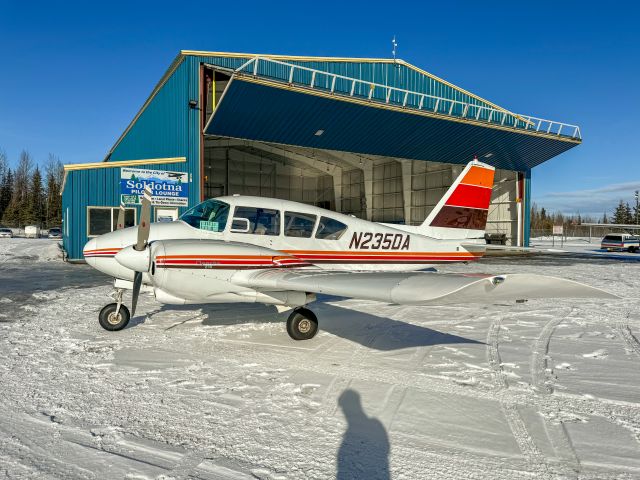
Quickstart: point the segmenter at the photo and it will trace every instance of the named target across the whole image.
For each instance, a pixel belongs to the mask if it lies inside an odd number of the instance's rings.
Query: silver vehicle
[[[60,228],[54,227],[56,228],[50,228],[48,232],[48,238],[53,239],[58,239],[62,238],[62,233]]]
[[[12,238],[13,236],[12,230],[11,230],[7,228],[0,228],[0,238]]]

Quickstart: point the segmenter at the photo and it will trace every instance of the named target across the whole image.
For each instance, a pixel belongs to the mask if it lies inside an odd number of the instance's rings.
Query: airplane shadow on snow
[[[379,351],[388,351],[414,347],[451,344],[483,344],[483,342],[443,332],[401,321],[344,308],[324,302],[338,300],[340,297],[319,296],[319,300],[309,306],[318,317],[320,333],[324,331],[345,339]],[[152,320],[155,315],[163,313],[163,317],[174,312],[193,312],[193,315],[186,318],[182,315],[166,329],[170,330],[193,320],[202,319],[202,326],[240,325],[250,323],[278,323],[282,325],[282,335],[287,336],[285,322],[290,312],[279,314],[273,306],[257,304],[205,304],[203,305],[163,305],[145,315],[138,315],[130,321],[130,328]]]

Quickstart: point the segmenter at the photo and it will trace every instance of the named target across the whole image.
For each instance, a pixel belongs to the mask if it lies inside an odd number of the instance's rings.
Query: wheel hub
[[[107,320],[109,324],[113,325],[117,325],[121,320],[121,316],[119,312],[116,316],[116,314],[117,313],[113,312],[109,314]]]
[[[311,329],[311,323],[308,319],[304,318],[306,319],[301,320],[298,325],[298,330],[302,333],[308,333]]]

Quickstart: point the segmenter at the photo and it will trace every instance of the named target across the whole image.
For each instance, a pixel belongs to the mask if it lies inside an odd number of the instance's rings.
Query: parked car
[[[12,238],[13,236],[12,230],[7,228],[0,228],[0,238]]]
[[[53,239],[57,239],[62,238],[62,232],[60,228],[54,227],[55,228],[50,228],[48,232],[48,238]]]
[[[30,225],[25,227],[25,236],[28,238],[39,238],[40,236],[40,227],[34,225]]]
[[[630,234],[608,234],[601,240],[601,248],[610,251],[616,250],[617,251],[624,251],[635,252],[640,250],[640,238]]]

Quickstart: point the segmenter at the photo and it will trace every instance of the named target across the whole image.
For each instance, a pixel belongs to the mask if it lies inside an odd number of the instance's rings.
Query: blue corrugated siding
[[[188,56],[178,67],[156,95],[111,154],[110,161],[179,157],[186,157],[188,162],[176,164],[176,171],[189,172],[193,180],[189,195],[190,205],[200,201],[200,159],[199,110],[188,107],[189,100],[198,100],[199,96],[198,74],[199,64]]]
[[[120,203],[119,195],[120,167],[106,168],[68,171],[62,200],[63,208],[63,245],[70,260],[83,259],[82,250],[88,240],[87,231],[87,206],[106,206],[117,207]],[[138,165],[134,168],[143,168],[174,171],[184,171],[186,163],[181,163]],[[190,204],[198,202],[190,200]],[[140,213],[138,208],[138,219]],[[181,213],[185,209],[180,209]]]

